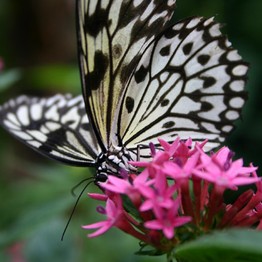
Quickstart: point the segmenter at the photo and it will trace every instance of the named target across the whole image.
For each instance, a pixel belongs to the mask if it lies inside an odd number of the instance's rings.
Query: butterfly
[[[94,166],[97,170],[94,180],[99,183],[106,181],[109,174],[120,176],[123,170],[129,172],[137,170],[128,162],[137,158],[144,159],[150,157],[149,142],[159,146],[158,136],[170,142],[178,136],[182,139],[191,138],[196,141],[207,139],[206,150],[214,149],[222,143],[227,135],[233,128],[233,121],[239,118],[246,96],[244,89],[248,67],[226,37],[221,34],[220,26],[213,18],[191,17],[170,25],[170,21],[174,11],[176,0],[157,0],[153,1],[141,0],[76,0],[77,16],[77,30],[78,52],[82,86],[82,95],[75,97],[60,94],[47,98],[30,97],[23,95],[9,101],[0,107],[0,125],[17,138],[35,150],[53,159],[75,166]]]

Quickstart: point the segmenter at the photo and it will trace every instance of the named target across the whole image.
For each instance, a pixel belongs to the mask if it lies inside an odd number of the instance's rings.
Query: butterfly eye
[[[108,178],[107,174],[103,173],[98,173],[95,178],[95,183],[100,182],[106,182]]]

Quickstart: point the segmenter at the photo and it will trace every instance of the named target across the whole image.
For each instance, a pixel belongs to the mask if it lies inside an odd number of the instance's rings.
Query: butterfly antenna
[[[94,178],[93,177],[89,177],[89,178],[84,179],[74,186],[71,190],[71,194],[75,197],[76,196],[75,191],[77,188],[85,182],[89,180],[95,181],[94,180]]]
[[[61,241],[63,241],[65,234],[70,223],[77,206],[82,195],[86,189],[90,184],[94,182],[94,180],[90,181],[84,186],[84,187],[78,196],[73,208],[71,212],[70,216],[64,229],[61,237]],[[73,188],[75,188],[80,185],[85,181],[89,180],[90,179],[86,179],[84,180],[77,184],[78,185]]]

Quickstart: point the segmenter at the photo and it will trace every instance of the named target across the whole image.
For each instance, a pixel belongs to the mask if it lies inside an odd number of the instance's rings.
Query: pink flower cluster
[[[252,166],[244,167],[242,159],[232,161],[233,153],[226,146],[214,153],[207,154],[203,151],[203,147],[207,141],[200,143],[193,143],[191,139],[183,141],[178,138],[171,144],[159,138],[159,142],[162,148],[158,151],[151,144],[152,162],[132,162],[131,164],[144,170],[138,174],[131,174],[125,179],[109,175],[108,180],[100,185],[104,190],[104,194],[89,194],[92,198],[107,202],[105,207],[98,206],[97,211],[107,216],[105,221],[83,226],[84,229],[98,229],[87,236],[92,237],[102,234],[112,227],[116,227],[163,252],[167,252],[180,243],[215,229],[230,227],[247,227],[256,226],[258,230],[262,228],[262,183],[256,172],[257,168]],[[224,193],[227,189],[237,191],[239,186],[255,183],[256,191],[249,189],[242,194],[231,204],[225,204]]]

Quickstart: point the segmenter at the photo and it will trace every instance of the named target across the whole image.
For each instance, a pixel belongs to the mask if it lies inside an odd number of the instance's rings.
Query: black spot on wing
[[[163,56],[169,56],[170,54],[170,45],[163,47],[160,51],[160,55]]]
[[[61,128],[49,133],[47,141],[39,147],[39,151],[40,150],[46,153],[50,153],[55,147],[59,146],[63,146],[67,140],[66,139],[66,131],[62,128]]]
[[[169,104],[169,100],[168,99],[164,99],[161,103],[161,107],[164,107],[168,105]]]
[[[168,30],[165,31],[163,35],[165,38],[170,39],[174,38],[177,34],[178,35],[179,32],[176,30],[175,31],[172,27],[172,29]]]
[[[203,66],[207,64],[210,59],[210,55],[199,55],[197,59],[199,63]]]
[[[129,114],[130,113],[133,111],[134,105],[134,99],[133,98],[128,96],[126,99],[125,104],[126,108]]]
[[[135,73],[134,75],[136,83],[140,83],[144,81],[148,72],[148,69],[146,68],[142,65]]]
[[[212,104],[211,104],[207,102],[202,102],[201,105],[201,110],[202,112],[206,111],[204,112],[212,110],[213,108]]]
[[[190,42],[186,44],[185,44],[182,49],[184,54],[185,55],[189,55],[191,52],[193,45],[193,44],[194,43]]]
[[[83,107],[84,108],[78,108],[78,110],[77,111],[80,116],[82,116],[86,114],[87,114],[86,111],[87,110]]]
[[[178,32],[179,33],[179,37],[181,40],[186,38],[188,34],[189,34],[191,30],[185,27],[184,26],[182,30],[181,28]]]
[[[69,120],[64,123],[65,126],[69,126],[75,123],[75,120]]]
[[[164,123],[162,127],[165,128],[170,128],[174,126],[175,124],[175,122],[173,121],[167,121],[169,122]]]
[[[27,126],[23,126],[22,129],[29,130],[39,130],[42,125],[43,125],[43,121],[41,120],[37,120],[39,121],[31,121]]]
[[[113,58],[117,59],[121,57],[123,51],[122,48],[120,44],[117,44],[113,46],[112,50],[112,54]]]
[[[89,131],[93,128],[92,127],[90,123],[85,123],[81,125],[81,128],[84,130]]]
[[[214,37],[212,35],[209,30],[203,30],[203,36],[202,37],[203,41],[207,42],[208,43],[212,41]],[[209,25],[211,27],[214,23],[214,22]],[[201,27],[198,28],[201,29]]]
[[[100,86],[101,81],[103,80],[106,73],[106,71],[108,67],[108,59],[101,51],[97,51],[95,54],[94,61],[94,70],[86,75],[86,82],[87,88],[89,88],[93,90],[97,90]]]
[[[217,81],[216,80],[214,77],[200,77],[204,82],[203,81],[203,86],[204,88],[208,88],[214,85],[214,83],[215,85]]]
[[[97,4],[95,12],[91,16],[88,14],[85,15],[85,21],[84,28],[85,32],[89,34],[94,37],[96,37],[97,36],[99,32],[101,32],[103,28],[107,26],[108,16],[108,10],[103,9]]]

